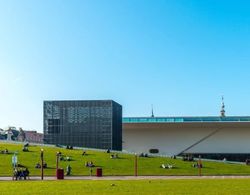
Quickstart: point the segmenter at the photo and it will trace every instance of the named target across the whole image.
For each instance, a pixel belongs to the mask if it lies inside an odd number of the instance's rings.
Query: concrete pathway
[[[248,176],[136,176],[105,176],[101,177],[91,176],[74,176],[66,177],[63,179],[68,180],[154,180],[161,179],[165,180],[178,179],[250,179],[250,175]],[[39,176],[31,176],[29,180],[36,181],[41,180],[41,177]],[[0,181],[12,181],[12,177],[0,177]],[[51,176],[47,177],[48,176],[44,177],[44,180],[57,180],[55,177]]]

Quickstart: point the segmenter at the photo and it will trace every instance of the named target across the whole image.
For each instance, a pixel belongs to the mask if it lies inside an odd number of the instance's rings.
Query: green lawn
[[[154,180],[118,181],[49,181],[26,181],[4,182],[0,182],[1,190],[0,194],[6,195],[16,194],[20,195],[22,194],[27,195],[32,194],[47,194],[45,195],[54,194],[52,195],[59,194],[78,194],[124,194],[141,194],[145,195],[150,194],[150,195],[155,194],[186,194],[209,194],[213,195],[218,194],[232,195],[239,194],[250,194],[250,189],[249,187],[250,183],[250,179],[218,179],[214,180],[208,179],[195,180]]]
[[[103,152],[99,152],[91,150],[87,151],[88,156],[82,156],[82,150],[68,150],[60,148],[50,147],[43,147],[45,160],[48,165],[48,169],[45,169],[45,175],[55,175],[56,157],[56,152],[60,150],[64,155],[69,156],[73,159],[73,161],[67,162],[61,161],[59,167],[65,168],[69,164],[72,166],[72,175],[89,175],[89,168],[84,167],[85,161],[93,161],[96,166],[103,168],[103,175],[134,175],[134,156],[126,154],[119,154],[120,158],[118,159],[110,159],[110,154]],[[177,159],[154,157],[148,158],[138,158],[138,171],[139,175],[198,175],[198,169],[192,167],[193,162],[187,162]],[[36,163],[40,161],[40,154],[41,146],[30,146],[29,148],[30,152],[22,152],[22,145],[18,144],[8,144],[4,142],[0,142],[0,150],[4,150],[6,148],[12,152],[17,151],[19,163],[28,167],[30,171],[31,175],[40,175],[40,170],[34,168]],[[213,162],[203,161],[202,175],[250,175],[250,166],[235,164],[229,164]],[[11,158],[13,154],[0,154],[0,176],[8,176],[12,175]],[[163,169],[159,167],[163,163],[173,164],[176,168],[170,169]]]

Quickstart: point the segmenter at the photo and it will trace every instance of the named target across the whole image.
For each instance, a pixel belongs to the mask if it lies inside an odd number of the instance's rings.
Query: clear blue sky
[[[42,131],[42,122],[43,100],[86,99],[112,99],[123,105],[123,116],[150,116],[151,104],[154,104],[155,116],[194,116],[219,115],[221,94],[225,95],[226,115],[250,115],[250,95],[249,91],[250,75],[250,1],[240,0],[231,1],[227,0],[164,0],[151,1],[141,0],[71,0],[46,0],[42,1],[24,0],[0,0],[0,127],[5,127],[9,125]]]

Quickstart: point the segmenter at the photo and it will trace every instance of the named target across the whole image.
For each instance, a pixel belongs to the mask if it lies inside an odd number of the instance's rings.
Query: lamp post
[[[44,171],[43,167],[44,163],[44,151],[45,150],[41,149],[41,180],[43,180],[44,176]]]
[[[60,153],[58,151],[56,154],[56,178],[58,174],[59,158]]]
[[[134,172],[135,170],[134,175],[137,176],[138,176],[138,158],[136,152],[135,154],[135,161],[134,166],[135,164],[135,169]]]
[[[58,170],[59,162],[59,152],[57,152],[56,155],[56,170]]]
[[[201,159],[201,155],[199,155],[198,167],[199,171],[199,176],[201,176],[201,170],[202,166]]]

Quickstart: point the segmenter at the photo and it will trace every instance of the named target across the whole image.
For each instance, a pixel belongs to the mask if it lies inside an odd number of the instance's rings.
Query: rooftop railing
[[[175,123],[202,122],[250,122],[250,116],[231,116],[227,117],[124,117],[123,119],[123,123]]]

